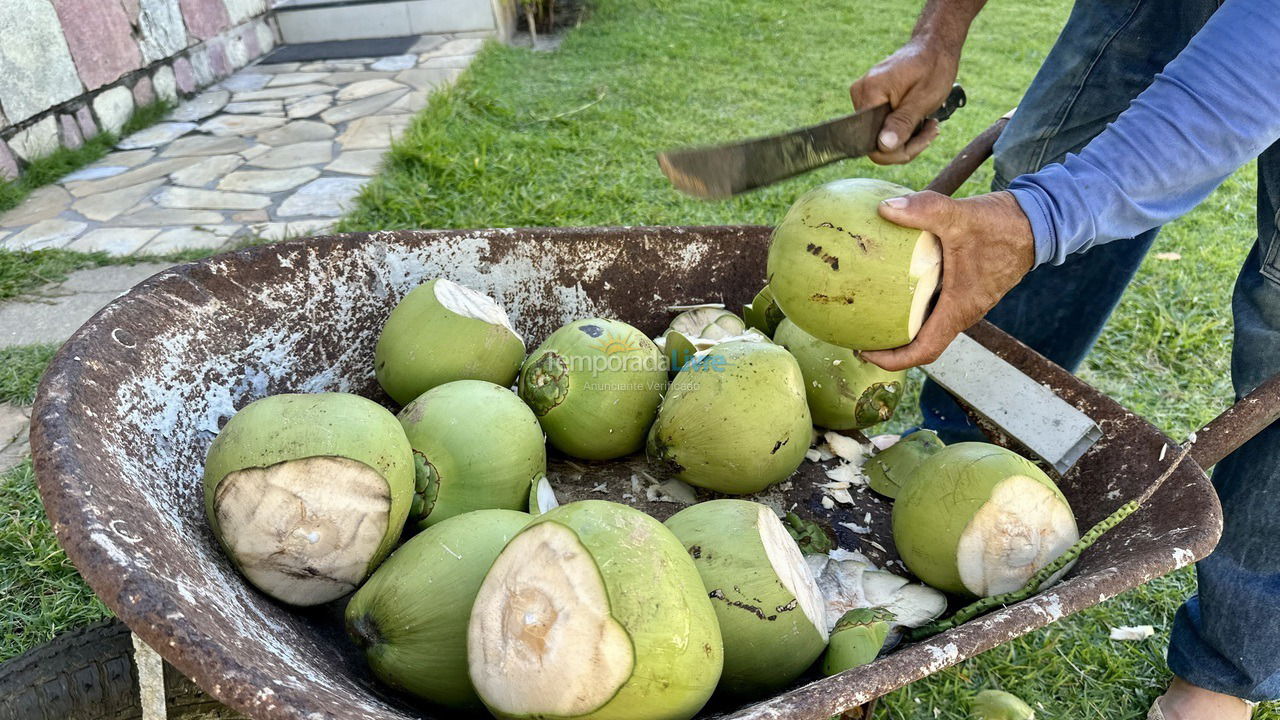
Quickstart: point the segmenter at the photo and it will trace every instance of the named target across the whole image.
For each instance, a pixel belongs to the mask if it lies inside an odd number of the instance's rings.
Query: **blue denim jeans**
[[[1199,591],[1177,613],[1167,660],[1173,672],[1197,686],[1254,701],[1280,699],[1280,427],[1277,423],[1217,465],[1212,477],[1224,508],[1225,530],[1216,552],[1197,565]],[[1002,189],[1013,178],[1064,158],[1104,129],[1180,50],[1218,7],[1218,0],[1078,0],[1064,29],[995,148],[995,189]],[[1070,258],[1064,265],[1038,267],[987,316],[992,322],[1067,369],[1075,370],[1088,352],[1156,236],[1158,228],[1131,239],[1109,243]],[[1238,397],[1280,370],[1280,238],[1277,233],[1277,209],[1280,205],[1280,146],[1278,142],[1259,159],[1258,238],[1237,279],[1232,306],[1235,324],[1232,375]],[[949,442],[982,437],[955,402],[937,386],[927,382],[921,401],[925,424]]]

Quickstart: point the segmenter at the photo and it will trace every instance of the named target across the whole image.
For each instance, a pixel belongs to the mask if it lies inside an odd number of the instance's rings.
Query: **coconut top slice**
[[[483,294],[444,278],[438,278],[433,288],[436,299],[445,308],[458,315],[505,327],[519,338],[504,309],[489,297]]]
[[[989,500],[974,515],[960,537],[956,550],[957,568],[962,582],[968,590],[981,597],[1011,592],[1022,587],[1034,573],[1055,559],[1079,539],[1078,529],[1070,508],[1061,496],[1043,483],[1022,475],[1012,475],[993,487]]]
[[[800,609],[825,641],[828,637],[828,630],[825,618],[825,603],[816,581],[805,558],[777,515],[768,506],[760,505],[758,526],[762,543],[769,561],[779,580],[789,593],[795,596]]]
[[[634,647],[626,630],[612,617],[606,588],[594,559],[571,529],[552,521],[530,527],[511,541],[490,570],[473,605],[468,636],[468,656],[471,680],[485,703],[504,716],[575,717],[595,711],[610,701],[631,677],[635,664]]]
[[[228,474],[218,486],[212,505],[223,542],[245,576],[258,588],[284,602],[305,607],[329,601],[351,592],[363,578],[386,533],[392,503],[387,483],[373,467],[345,457],[318,456],[236,471]]]
[[[924,323],[932,300],[940,284],[942,268],[942,248],[936,236],[927,231],[922,233],[912,253],[908,272],[910,279],[916,282],[909,315],[909,334],[913,339]]]

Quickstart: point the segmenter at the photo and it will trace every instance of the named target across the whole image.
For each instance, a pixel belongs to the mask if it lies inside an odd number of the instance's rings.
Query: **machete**
[[[721,145],[663,152],[658,155],[658,162],[663,172],[678,189],[695,196],[705,198],[724,198],[778,181],[843,159],[865,156],[876,149],[878,133],[892,108],[886,103],[820,124],[770,136]],[[956,84],[944,105],[925,119],[945,120],[957,109],[964,106],[966,99],[963,89]]]

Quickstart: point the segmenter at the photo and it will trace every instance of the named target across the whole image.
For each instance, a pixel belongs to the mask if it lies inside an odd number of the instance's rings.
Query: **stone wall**
[[[104,129],[117,133],[135,108],[161,99],[176,100],[227,76],[275,47],[276,33],[267,16],[268,0],[0,0],[0,178],[13,179],[25,164],[62,146],[74,148]]]

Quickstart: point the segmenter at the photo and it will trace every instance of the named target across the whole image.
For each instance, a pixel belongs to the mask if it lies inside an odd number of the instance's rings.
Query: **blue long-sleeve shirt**
[[[1034,233],[1036,264],[1061,264],[1068,255],[1111,240],[1131,237],[1176,218],[1191,210],[1237,169],[1280,139],[1280,0],[1227,0],[1188,44],[1120,116],[1081,151],[1035,173],[1018,177],[1008,186],[1029,219]]]

